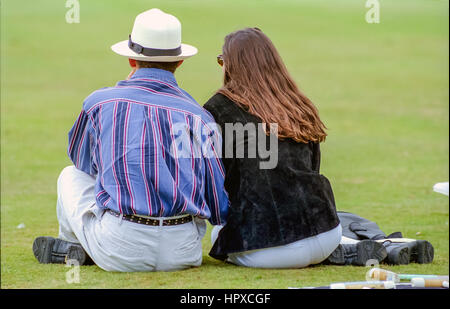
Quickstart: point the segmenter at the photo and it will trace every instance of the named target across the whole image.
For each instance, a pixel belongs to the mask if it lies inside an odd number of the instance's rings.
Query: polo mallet
[[[449,288],[449,280],[448,276],[443,276],[440,278],[434,278],[436,279],[428,278],[424,278],[416,277],[411,279],[411,283],[413,287],[440,287]]]
[[[334,283],[330,284],[329,288],[332,289],[395,289],[395,283],[392,281],[362,281],[360,282],[344,282]]]
[[[366,279],[372,281],[393,281],[396,283],[403,281],[410,281],[413,286],[420,287],[448,287],[449,276],[435,275],[413,274],[398,274],[394,272],[378,268],[372,268],[366,275]]]

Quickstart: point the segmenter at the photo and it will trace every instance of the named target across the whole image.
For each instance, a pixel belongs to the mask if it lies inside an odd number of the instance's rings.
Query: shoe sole
[[[43,264],[55,263],[60,264],[66,263],[70,260],[76,260],[79,265],[89,264],[87,262],[89,259],[85,251],[78,245],[73,245],[68,248],[67,254],[59,253],[54,252],[55,245],[59,245],[55,242],[62,240],[47,236],[42,236],[35,239],[33,243],[33,251],[34,255],[39,262]]]
[[[55,240],[53,237],[47,237],[43,236],[45,237],[39,237],[34,240],[33,245],[33,251],[34,255],[39,262],[45,264],[52,263],[52,251]]]
[[[405,246],[406,247],[401,247],[392,249],[388,254],[386,261],[387,264],[394,265],[406,265],[410,263],[411,255],[410,249],[409,248]]]
[[[327,263],[329,263],[337,265],[344,265],[345,263],[344,249],[343,249],[342,245],[339,244],[338,246],[331,254],[327,259]]]
[[[376,260],[379,262],[383,261],[387,256],[387,252],[384,246],[377,242],[369,240],[362,240],[357,245],[357,259],[351,264],[361,266],[366,266],[367,262],[371,260]]]
[[[76,260],[78,263],[78,265],[85,265],[88,258],[86,253],[83,249],[78,246],[70,246],[67,254],[65,260],[66,263],[71,260]]]
[[[427,264],[432,262],[434,258],[434,249],[430,242],[429,242],[425,240],[417,240],[416,242],[416,246],[413,247],[411,251],[411,255],[410,260],[411,262],[415,262],[421,264]]]

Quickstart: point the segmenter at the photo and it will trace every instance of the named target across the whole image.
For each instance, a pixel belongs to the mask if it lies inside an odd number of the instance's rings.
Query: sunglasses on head
[[[217,61],[220,66],[223,66],[224,61],[223,60],[223,55],[221,54],[217,56]]]

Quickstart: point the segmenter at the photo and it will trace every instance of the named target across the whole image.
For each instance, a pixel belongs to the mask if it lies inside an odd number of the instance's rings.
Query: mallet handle
[[[418,278],[415,278],[411,279],[411,282],[414,287],[442,287],[444,286],[444,282],[448,282],[448,279],[442,278],[438,279]]]

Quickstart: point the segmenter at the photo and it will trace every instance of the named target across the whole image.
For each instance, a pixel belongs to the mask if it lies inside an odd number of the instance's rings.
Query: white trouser
[[[59,238],[69,241],[80,243],[96,264],[101,268],[108,271],[132,272],[137,271],[168,271],[184,269],[193,266],[200,266],[202,261],[202,246],[201,241],[206,231],[206,221],[197,218],[188,223],[171,226],[148,226],[123,220],[96,206],[94,189],[95,178],[77,169],[73,166],[69,166],[62,171],[59,177],[57,187],[58,194],[57,207],[57,215],[59,223]]]
[[[242,252],[229,254],[227,261],[240,266],[260,268],[302,268],[310,265],[317,264],[325,260],[338,246],[341,240],[342,229],[340,224],[337,227],[329,231],[282,246],[253,250]],[[216,240],[219,232],[223,226],[215,226],[211,233],[211,241],[213,245]]]

